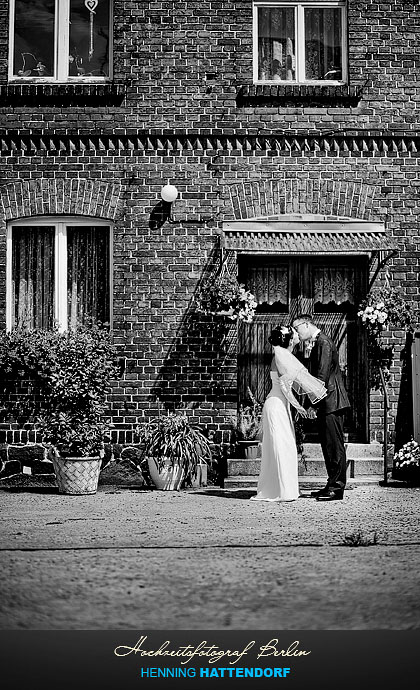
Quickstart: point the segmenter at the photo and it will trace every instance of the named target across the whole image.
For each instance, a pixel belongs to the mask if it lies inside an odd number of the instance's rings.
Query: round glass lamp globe
[[[168,184],[161,188],[161,198],[166,202],[171,203],[177,199],[178,195],[178,191],[177,189],[174,185]]]

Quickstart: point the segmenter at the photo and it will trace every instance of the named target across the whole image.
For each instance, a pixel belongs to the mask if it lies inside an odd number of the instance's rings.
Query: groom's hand
[[[313,407],[309,407],[307,411],[307,418],[310,419],[316,419],[316,412],[314,408]]]

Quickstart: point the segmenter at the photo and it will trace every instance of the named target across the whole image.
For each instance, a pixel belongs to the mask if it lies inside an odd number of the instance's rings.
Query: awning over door
[[[246,253],[278,253],[292,255],[318,255],[339,254],[346,255],[369,254],[382,251],[394,253],[398,250],[398,245],[395,239],[389,236],[383,224],[359,221],[309,221],[295,220],[281,221],[254,220],[250,221],[234,221],[223,224],[222,244],[224,248]]]

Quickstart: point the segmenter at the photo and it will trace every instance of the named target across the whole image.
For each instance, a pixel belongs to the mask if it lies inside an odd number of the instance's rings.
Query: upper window
[[[345,2],[339,1],[283,2],[254,2],[254,82],[317,83],[344,83],[347,79],[347,72],[345,42],[346,38],[346,21]]]
[[[56,322],[62,331],[88,319],[93,319],[102,323],[110,323],[111,266],[111,229],[110,224],[93,218],[69,217],[63,218],[46,217],[26,219],[12,222],[8,228],[7,266],[6,271],[7,299],[6,319],[8,331],[15,327],[51,329]]]
[[[10,72],[9,77],[13,80],[60,82],[76,80],[98,81],[110,78],[111,37],[110,32],[111,0],[11,0],[10,25],[10,53],[9,58]]]

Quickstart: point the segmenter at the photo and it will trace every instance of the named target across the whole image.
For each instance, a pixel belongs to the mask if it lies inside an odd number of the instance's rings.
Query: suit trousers
[[[344,490],[346,483],[346,471],[347,467],[344,440],[344,414],[342,409],[328,414],[318,413],[317,422],[320,441],[328,476],[328,488],[332,490]]]

